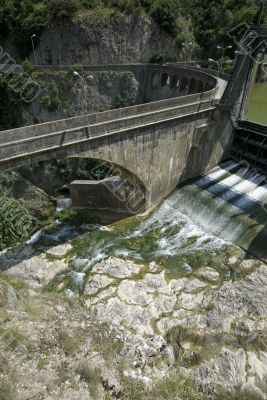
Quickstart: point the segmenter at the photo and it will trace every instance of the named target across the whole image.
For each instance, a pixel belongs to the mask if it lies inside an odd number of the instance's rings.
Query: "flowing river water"
[[[96,263],[111,256],[133,260],[145,264],[155,261],[166,268],[170,276],[179,277],[184,276],[191,270],[206,265],[223,271],[225,263],[225,257],[235,253],[236,245],[241,247],[256,257],[267,261],[267,231],[266,227],[267,217],[267,187],[266,178],[252,170],[248,170],[232,161],[228,161],[213,170],[208,174],[178,189],[171,195],[152,213],[145,217],[135,217],[106,226],[97,224],[81,225],[77,227],[66,224],[60,224],[48,232],[40,232],[28,242],[37,249],[42,249],[71,240],[74,247],[69,259],[68,290],[81,290],[85,276]],[[230,278],[229,268],[225,268],[225,279]],[[66,280],[66,276],[58,279]]]
[[[178,368],[185,377],[191,377],[198,387],[210,394],[222,389],[232,390],[247,385],[266,399],[266,348],[267,305],[266,286],[267,278],[266,265],[259,260],[267,261],[267,184],[265,176],[230,160],[215,168],[207,174],[178,188],[157,208],[144,215],[125,218],[117,215],[115,222],[100,222],[100,216],[107,218],[107,213],[90,211],[76,215],[68,214],[72,223],[60,222],[49,228],[40,231],[30,238],[23,249],[19,248],[16,255],[6,253],[2,254],[3,267],[9,269],[9,273],[26,281],[30,287],[44,289],[62,293],[74,305],[73,310],[84,310],[92,322],[101,331],[101,347],[108,340],[108,348],[114,347],[114,341],[109,341],[109,337],[115,337],[120,343],[120,354],[128,367],[122,371],[124,375],[147,383],[156,382]],[[68,205],[68,200],[61,200],[58,205],[59,210]]]

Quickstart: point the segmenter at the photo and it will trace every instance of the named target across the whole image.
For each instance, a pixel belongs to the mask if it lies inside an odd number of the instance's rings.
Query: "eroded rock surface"
[[[12,266],[8,269],[8,273],[27,282],[31,287],[42,287],[46,285],[52,281],[57,275],[67,271],[68,269],[68,265],[64,258],[70,250],[71,250],[72,246],[68,244],[51,248],[47,253],[43,253],[40,255],[31,255],[30,252],[24,260],[23,253],[20,258],[22,259],[12,260]]]
[[[267,343],[266,339],[267,317],[267,266],[254,259],[239,262],[238,258],[234,260],[238,271],[247,271],[241,280],[222,281],[220,273],[211,267],[204,267],[190,273],[185,278],[169,279],[167,272],[154,264],[143,266],[133,261],[111,258],[94,266],[87,283],[85,293],[87,307],[98,321],[107,323],[121,335],[126,344],[126,353],[141,370],[143,377],[161,377],[176,360],[185,375],[189,376],[206,391],[215,393],[223,388],[230,391],[239,386],[256,392],[266,399],[266,355]],[[157,367],[164,354],[168,361]],[[92,284],[97,287],[92,289]],[[156,342],[156,347],[151,345]],[[229,265],[233,265],[232,259]],[[134,375],[139,374],[135,370]]]

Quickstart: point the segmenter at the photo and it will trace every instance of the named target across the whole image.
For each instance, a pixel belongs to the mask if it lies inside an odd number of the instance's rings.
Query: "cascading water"
[[[185,275],[188,268],[197,268],[201,266],[211,266],[215,268],[224,269],[224,257],[229,255],[235,246],[230,244],[236,244],[246,249],[259,258],[267,259],[266,249],[267,235],[265,226],[267,219],[267,186],[265,177],[229,161],[216,168],[206,175],[183,187],[176,190],[152,215],[140,221],[134,220],[131,224],[117,223],[108,229],[99,225],[93,225],[77,228],[66,225],[60,225],[51,233],[41,234],[35,245],[56,244],[77,237],[74,242],[74,250],[70,262],[73,285],[80,288],[82,278],[98,262],[110,256],[133,259],[142,263],[148,263],[154,261],[163,264],[170,273],[179,276]]]
[[[56,211],[59,212],[64,210],[67,209],[71,208],[72,204],[72,201],[70,197],[64,197],[66,198],[61,198],[57,199],[57,206]]]

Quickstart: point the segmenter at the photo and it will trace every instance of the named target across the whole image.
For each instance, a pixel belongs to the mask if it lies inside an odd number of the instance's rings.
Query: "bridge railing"
[[[166,109],[154,111],[153,113],[141,114],[137,114],[128,118],[124,118],[106,121],[91,125],[89,133],[86,125],[66,130],[53,132],[43,135],[28,137],[22,140],[17,140],[7,143],[0,143],[0,166],[18,166],[22,164],[21,160],[29,159],[35,155],[41,154],[45,152],[52,152],[55,150],[64,150],[71,146],[78,146],[87,141],[96,138],[104,137],[114,134],[122,135],[131,131],[135,131],[139,129],[143,129],[149,126],[174,121],[180,118],[191,116],[194,120],[194,114],[209,112],[213,110],[213,100],[207,100],[200,103],[195,103],[173,107]]]
[[[190,69],[203,72],[212,76],[216,78],[218,77],[227,81],[230,79],[230,75],[226,73],[219,71],[215,69],[211,69],[208,67],[210,64],[214,65],[214,62],[204,61],[200,61],[195,60],[195,61],[174,62],[169,62],[163,65],[168,65],[182,67],[190,67]]]
[[[214,99],[217,88],[210,90],[210,91],[164,100],[138,105],[96,113],[46,123],[33,125],[4,131],[0,131],[0,144],[6,143],[18,140],[23,140],[29,137],[36,137],[55,132],[68,130],[104,122],[124,118],[129,118],[137,115],[153,113],[155,111],[193,104],[198,104],[205,101]]]

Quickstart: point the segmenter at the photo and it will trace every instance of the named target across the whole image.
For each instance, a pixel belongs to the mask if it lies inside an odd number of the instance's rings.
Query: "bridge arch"
[[[206,82],[205,85],[204,90],[207,91],[211,90],[212,88],[211,84],[208,82]]]
[[[188,90],[189,80],[187,77],[182,77],[180,87],[180,92],[184,92],[184,91]]]
[[[93,160],[99,163],[91,170],[92,180],[86,180],[84,181],[76,180],[70,183],[69,187],[74,208],[106,209],[126,212],[130,214],[135,214],[144,212],[147,206],[148,191],[141,179],[132,172],[121,165],[101,158],[89,157],[81,156],[76,156],[73,158],[82,159]],[[98,170],[104,167],[104,176],[99,177]]]
[[[169,81],[169,75],[167,73],[163,73],[161,77],[161,87],[167,86]]]
[[[171,77],[170,86],[171,88],[175,88],[177,87],[179,83],[179,79],[178,75],[172,75]]]
[[[156,71],[157,72],[153,72],[151,76],[151,84],[152,88],[158,88],[160,85],[160,73]]]
[[[192,94],[196,92],[196,80],[197,79],[193,78],[190,80],[189,87],[189,94]]]
[[[204,88],[204,84],[202,80],[199,80],[197,84],[197,92],[199,93],[203,92]]]

